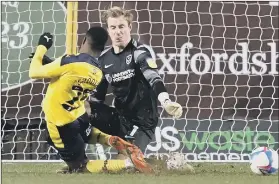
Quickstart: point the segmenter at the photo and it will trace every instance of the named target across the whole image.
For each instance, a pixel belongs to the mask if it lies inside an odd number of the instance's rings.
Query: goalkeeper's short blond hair
[[[108,9],[102,13],[102,18],[103,24],[104,22],[107,26],[107,22],[108,18],[113,17],[111,18],[116,18],[122,16],[127,20],[129,26],[130,24],[131,26],[133,19],[133,15],[130,11],[126,10],[123,8],[116,6],[113,7],[109,9]]]

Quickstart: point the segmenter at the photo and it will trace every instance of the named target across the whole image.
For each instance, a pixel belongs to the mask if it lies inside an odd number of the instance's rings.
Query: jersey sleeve
[[[106,79],[105,78],[104,76],[103,78],[97,87],[94,91],[90,98],[90,101],[98,101],[103,103],[105,101],[105,97],[107,93],[108,83]]]
[[[134,52],[134,58],[135,62],[139,65],[141,70],[144,71],[149,69],[153,70],[157,70],[156,58],[155,54],[153,50],[150,46],[144,45],[142,45],[138,47],[137,48]]]
[[[36,50],[35,54],[31,62],[29,70],[29,77],[33,79],[52,78],[60,76],[65,72],[61,66],[61,61],[62,57],[57,58],[57,59],[50,63],[45,65],[43,65],[42,60],[47,50],[44,46],[39,45]]]
[[[162,80],[162,79],[159,74],[157,69],[158,69],[156,62],[156,59],[155,54],[152,48],[146,45],[142,45],[138,47],[137,48],[134,52],[134,57],[135,63],[139,65],[140,69],[142,72],[145,78],[149,83],[156,95],[157,97],[160,93],[165,92],[166,92],[166,89]]]

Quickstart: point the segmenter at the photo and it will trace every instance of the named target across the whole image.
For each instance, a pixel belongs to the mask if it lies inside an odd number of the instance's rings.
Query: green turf
[[[12,164],[2,163],[2,184],[57,184],[61,183],[66,184],[135,184],[278,184],[278,175],[268,176],[258,176],[251,173],[248,164],[242,164],[193,164],[196,172],[195,173],[175,172],[162,172],[159,174],[154,175],[132,174],[76,174],[66,175],[56,174],[55,170],[61,167],[61,164],[49,164],[35,163],[31,164],[22,163]]]

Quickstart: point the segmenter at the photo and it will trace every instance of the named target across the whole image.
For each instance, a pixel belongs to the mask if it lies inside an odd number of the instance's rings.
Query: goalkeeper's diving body
[[[126,140],[130,138],[134,139],[134,144],[140,148],[142,152],[145,152],[147,145],[153,140],[155,129],[158,123],[157,98],[164,109],[175,118],[179,118],[182,114],[182,106],[179,104],[170,100],[169,95],[161,78],[157,71],[156,58],[152,48],[135,40],[131,37],[132,23],[133,15],[128,11],[119,7],[112,7],[104,12],[102,18],[107,27],[108,32],[112,42],[112,46],[104,51],[98,59],[102,69],[104,77],[98,86],[95,93],[89,98],[89,102],[91,113],[92,124],[104,132],[116,135]],[[104,104],[106,94],[109,85],[111,86],[114,97],[114,103],[115,109]],[[139,128],[135,131],[134,127]],[[118,158],[123,157],[120,154]]]
[[[131,144],[116,136],[112,136],[102,132],[98,129],[93,127],[89,122],[89,118],[85,109],[84,102],[89,95],[98,85],[102,78],[102,72],[100,69],[96,58],[103,50],[108,38],[107,31],[100,27],[92,27],[87,32],[83,42],[80,48],[80,53],[76,55],[65,55],[56,59],[48,64],[43,65],[42,61],[46,52],[52,45],[53,36],[49,33],[45,33],[41,35],[37,48],[30,65],[29,76],[33,79],[51,78],[42,106],[47,124],[47,131],[49,136],[48,143],[56,149],[61,158],[68,166],[61,170],[62,173],[83,172],[90,172],[92,173],[106,171],[115,172],[131,168],[135,168],[142,172],[152,172],[151,167],[145,161],[142,153],[139,148]],[[85,143],[92,144],[100,143],[100,144],[114,147],[120,152],[129,157],[125,160],[95,160],[89,161],[85,153]]]

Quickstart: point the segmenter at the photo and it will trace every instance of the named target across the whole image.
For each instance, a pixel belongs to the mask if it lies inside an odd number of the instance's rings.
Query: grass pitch
[[[137,173],[131,174],[123,173],[125,174],[76,174],[64,175],[55,173],[56,169],[60,168],[64,164],[42,163],[2,163],[2,183],[5,184],[74,184],[145,184],[278,184],[278,175],[268,176],[259,176],[252,174],[248,164],[210,164],[208,163],[192,164],[195,169],[195,173],[189,173],[181,171],[177,172],[171,172],[167,171],[161,172],[155,175],[146,175]]]

